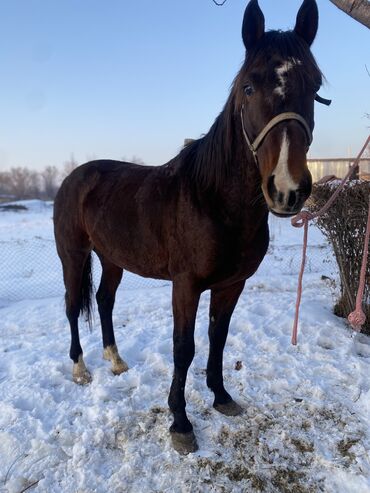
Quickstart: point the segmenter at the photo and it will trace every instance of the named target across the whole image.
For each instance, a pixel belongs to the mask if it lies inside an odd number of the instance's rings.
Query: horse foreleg
[[[245,280],[221,290],[211,290],[209,333],[210,348],[207,369],[207,385],[214,393],[215,397],[213,405],[215,409],[224,414],[232,416],[238,415],[242,412],[242,408],[236,403],[233,400],[224,387],[223,376],[223,353],[227,337],[230,320],[235,307],[242,291],[244,287]]]
[[[195,350],[194,339],[194,330],[196,314],[200,295],[200,291],[195,288],[192,282],[188,279],[181,278],[173,281],[173,296],[172,300],[173,306],[174,326],[173,341],[174,347],[173,351],[174,359],[174,373],[168,401],[170,409],[173,413],[174,421],[170,428],[171,437],[174,448],[181,454],[185,454],[196,451],[198,448],[193,430],[193,426],[188,419],[185,411],[186,403],[184,393],[188,369],[193,359]]]

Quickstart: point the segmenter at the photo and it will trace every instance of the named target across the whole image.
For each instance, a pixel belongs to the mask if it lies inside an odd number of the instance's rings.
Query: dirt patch
[[[300,493],[312,493],[318,491],[318,484],[311,486],[307,471],[308,466],[312,463],[312,453],[315,447],[311,441],[282,435],[282,443],[278,444],[275,440],[269,440],[269,434],[281,434],[278,430],[280,421],[261,414],[249,422],[244,429],[234,431],[225,426],[221,427],[217,437],[218,444],[230,454],[231,460],[204,458],[198,460],[199,469],[213,479],[212,483],[216,492],[218,485],[229,479],[231,484],[238,484],[238,491],[259,492],[274,492],[278,491]]]
[[[197,434],[201,450],[205,447],[209,455],[197,454],[181,457],[170,449],[168,429],[171,418],[168,408],[154,407],[146,412],[139,412],[122,420],[116,428],[113,447],[119,450],[123,458],[130,457],[139,446],[140,454],[139,464],[158,456],[158,463],[152,467],[154,476],[161,468],[177,471],[176,482],[180,476],[185,479],[184,493],[262,493],[317,493],[330,491],[330,478],[336,469],[357,474],[361,464],[357,461],[363,452],[362,435],[355,416],[341,406],[318,406],[306,401],[298,402],[291,400],[281,404],[272,403],[264,408],[250,407],[244,416],[209,425],[215,415],[211,412],[200,413],[198,423],[203,420],[205,432]]]
[[[214,483],[216,478],[226,478],[233,482],[241,483],[242,482],[253,487],[254,491],[265,491],[266,483],[264,479],[257,474],[252,472],[251,471],[247,464],[243,464],[239,463],[231,465],[226,464],[222,461],[213,461],[206,458],[202,458],[198,460],[198,465],[201,470],[206,470],[210,477],[212,477],[212,483]]]
[[[351,449],[360,443],[362,437],[351,438],[347,438],[340,440],[337,446],[338,451],[343,458],[345,459],[345,463],[348,465],[352,464],[356,459],[356,455],[352,449],[351,451]]]
[[[314,446],[313,442],[307,442],[303,440],[295,438],[292,438],[291,441],[292,443],[300,453],[314,452]]]
[[[274,405],[263,413],[256,408],[244,422],[223,425],[215,437],[217,457],[197,458],[198,475],[204,478],[204,484],[210,484],[210,488],[203,491],[221,492],[226,491],[256,493],[313,493],[326,492],[327,480],[326,467],[330,456],[333,468],[355,472],[358,468],[357,457],[359,449],[355,449],[361,441],[360,434],[354,436],[353,431],[357,425],[355,417],[349,414],[342,408],[317,406],[304,402],[285,403],[282,407]]]

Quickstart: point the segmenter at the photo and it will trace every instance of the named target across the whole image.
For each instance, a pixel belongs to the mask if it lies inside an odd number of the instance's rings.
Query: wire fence
[[[64,295],[64,289],[61,266],[52,237],[52,228],[51,217],[49,217],[50,223],[46,223],[49,231],[45,232],[45,227],[41,228],[41,234],[34,234],[29,237],[20,239],[14,238],[14,232],[11,239],[0,239],[0,303],[18,301],[26,299],[39,299]],[[299,271],[301,260],[301,251],[300,234],[294,236],[298,239],[297,243],[289,242],[285,245],[283,236],[287,230],[286,224],[282,228],[280,220],[272,218],[270,222],[270,234],[271,238],[269,250],[256,275],[268,276],[273,275],[296,275]],[[324,239],[309,245],[306,271],[323,275],[331,276],[335,270],[335,264],[330,249]],[[154,288],[171,284],[167,281],[160,281],[141,277],[125,271],[121,285],[119,289],[126,290]],[[93,274],[95,287],[99,284],[101,271],[99,259],[94,254],[93,265]],[[8,216],[6,221],[11,222]]]

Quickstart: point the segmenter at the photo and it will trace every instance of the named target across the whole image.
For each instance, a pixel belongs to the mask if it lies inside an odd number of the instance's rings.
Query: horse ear
[[[258,4],[258,0],[251,0],[247,6],[244,15],[242,29],[242,36],[244,44],[247,50],[250,50],[258,41],[263,35],[265,31],[265,21],[263,13],[260,8]]]
[[[318,8],[315,0],[304,0],[298,12],[294,32],[301,37],[311,46],[316,36],[317,31],[318,27],[318,20],[319,16],[318,12]]]

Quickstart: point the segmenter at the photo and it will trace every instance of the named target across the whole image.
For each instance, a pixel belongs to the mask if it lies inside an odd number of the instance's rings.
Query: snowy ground
[[[207,317],[209,294],[202,296],[197,322],[195,358],[189,374],[187,389],[188,414],[194,425],[200,451],[182,458],[169,447],[168,430],[171,420],[166,404],[172,373],[172,332],[170,287],[141,281],[131,275],[119,290],[114,314],[117,343],[131,370],[117,377],[112,375],[107,362],[103,361],[99,323],[96,317],[92,333],[82,324],[81,333],[86,362],[93,375],[93,383],[85,388],[75,385],[71,378],[71,363],[68,356],[69,332],[64,312],[59,266],[52,245],[51,206],[33,202],[27,212],[0,212],[0,328],[2,357],[0,363],[0,491],[19,493],[23,491],[78,493],[215,492],[370,492],[370,339],[352,333],[344,322],[332,314],[331,282],[321,276],[332,276],[330,254],[320,233],[312,227],[309,271],[305,278],[298,347],[290,344],[302,231],[291,228],[288,221],[272,221],[273,247],[256,276],[249,280],[234,314],[225,354],[226,388],[245,409],[244,416],[229,419],[212,409],[212,395],[205,385],[205,369],[207,357]]]

